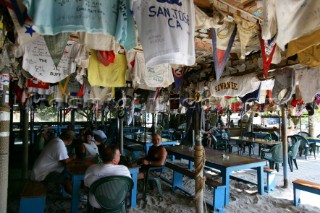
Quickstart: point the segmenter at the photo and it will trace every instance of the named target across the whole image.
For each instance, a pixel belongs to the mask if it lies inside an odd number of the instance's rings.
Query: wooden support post
[[[315,137],[314,128],[314,116],[312,115],[313,116],[308,116],[308,131],[311,137]]]
[[[9,100],[4,97],[7,94],[4,91],[0,105],[0,172],[0,212],[7,212],[7,205],[8,187],[9,167],[8,169],[9,161],[9,139],[10,131],[9,133],[10,127],[10,109],[8,105]],[[5,90],[7,86],[4,86]]]
[[[22,178],[27,179],[28,177],[28,172],[29,150],[29,129],[29,110],[27,107],[24,107],[23,111],[22,109],[23,114],[23,118],[22,116],[23,122],[23,130],[22,134],[23,150],[22,171]]]
[[[71,112],[71,125],[74,126],[75,124],[75,109],[72,109]]]
[[[281,131],[282,134],[281,135],[283,147],[283,164],[284,182],[284,188],[288,188],[288,153],[287,136],[287,110],[285,106],[286,105],[281,105],[282,118],[280,119],[282,120]]]
[[[155,134],[156,132],[156,128],[155,117],[155,113],[150,114],[152,115],[152,134]]]
[[[120,134],[119,132],[120,140],[119,139],[120,143],[120,151],[122,155],[123,153],[123,147],[124,143],[123,136],[123,121],[124,119],[123,118],[119,118],[120,124],[120,131],[119,129]]]
[[[34,153],[34,146],[36,135],[37,135],[37,131],[34,130],[34,109],[32,106],[30,109],[30,134],[29,136],[30,140],[30,144],[29,149],[31,152],[29,153]],[[35,158],[34,160],[34,155],[33,155],[29,158],[31,158],[31,162],[34,162]]]
[[[116,120],[117,118],[117,141],[121,140],[120,139],[120,118],[117,116]]]
[[[195,166],[195,171],[196,175],[195,180],[195,197],[196,213],[203,213],[204,211],[203,205],[204,197],[204,186],[205,186],[203,177],[204,159],[204,154],[203,147],[201,143],[200,126],[200,111],[196,109],[195,108],[193,115],[194,123],[194,128],[196,139],[196,145],[194,148],[195,155],[194,153],[195,162],[194,160]]]
[[[103,107],[102,106],[101,113],[101,124],[104,128],[105,131],[104,123],[105,125],[105,120],[104,122],[105,118],[105,112]]]

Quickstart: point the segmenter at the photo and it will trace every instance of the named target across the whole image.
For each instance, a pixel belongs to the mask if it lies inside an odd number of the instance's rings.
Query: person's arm
[[[144,159],[143,162],[144,165],[157,166],[163,166],[165,164],[167,153],[166,149],[163,147],[155,154],[155,158],[159,159],[157,160],[152,161]]]
[[[61,162],[65,165],[66,165],[72,161],[76,159],[76,155],[74,155],[70,156],[70,157],[63,160],[60,160],[60,162]]]
[[[65,165],[76,159],[76,155],[74,155],[64,160],[63,161],[63,162]]]
[[[79,149],[80,149],[80,156],[83,160],[86,156],[86,149],[83,143],[82,143]]]

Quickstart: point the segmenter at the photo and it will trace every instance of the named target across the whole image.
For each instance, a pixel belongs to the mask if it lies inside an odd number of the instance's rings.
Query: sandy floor
[[[292,181],[299,178],[320,183],[320,157],[318,154],[318,159],[311,158],[307,160],[303,158],[298,159],[299,170],[294,169],[293,172],[288,171],[289,179],[289,188],[283,188],[283,170],[280,166],[280,172],[276,174],[276,191],[266,194],[262,196],[257,193],[257,188],[254,184],[249,184],[233,180],[231,180],[231,192],[230,203],[226,206],[225,210],[230,213],[241,212],[245,213],[252,212],[280,212],[278,213],[287,212],[320,212],[320,196],[301,191],[302,203],[297,209],[293,204],[293,198]],[[128,213],[147,212],[145,213],[156,212],[184,213],[191,212],[195,212],[195,204],[193,198],[188,196],[180,191],[173,192],[169,185],[163,182],[162,186],[164,197],[160,198],[156,187],[148,194],[146,203],[141,198],[137,200],[137,208],[133,209],[128,209]],[[6,212],[13,213],[18,212],[19,206],[19,195],[23,185],[21,179],[17,178],[20,175],[15,171],[11,170],[10,173],[8,211]],[[56,189],[51,189],[46,202],[46,208],[45,212],[52,213],[70,212],[70,198],[63,198],[58,194]],[[255,181],[255,172],[251,170],[237,172],[232,175]],[[185,177],[184,182],[185,186],[192,192],[194,192],[194,180]],[[206,186],[205,193],[205,198],[212,201],[212,190]],[[86,203],[84,200],[79,207],[79,212],[82,213],[86,212]],[[215,179],[219,180],[219,176],[214,171],[207,171],[206,174],[215,176]],[[172,172],[168,169],[163,176],[169,179],[172,177]],[[141,183],[139,183],[138,188],[141,188]],[[208,207],[207,212],[212,211]]]
[[[289,187],[285,189],[283,186],[283,172],[282,167],[276,175],[276,190],[268,194],[262,196],[258,194],[256,185],[244,183],[239,181],[231,180],[231,192],[230,203],[226,207],[226,211],[231,213],[240,212],[246,213],[251,212],[280,212],[278,213],[287,212],[320,212],[320,196],[301,191],[302,203],[297,209],[293,204],[293,199],[292,180],[300,178],[320,183],[320,160],[308,159],[310,160],[299,159],[298,162],[299,170],[294,170],[294,172],[289,172]],[[147,203],[145,203],[141,200],[138,201],[138,207],[135,209],[131,209],[127,212],[195,212],[195,204],[193,199],[187,196],[180,191],[172,192],[171,188],[167,185],[163,183],[164,196],[163,200],[158,197],[158,193],[156,188],[147,198]],[[245,179],[254,181],[256,177],[255,171],[251,170],[235,172],[233,175],[239,177],[245,177]],[[191,192],[194,192],[194,181],[185,177],[184,182],[185,186],[190,189]],[[206,186],[205,193],[206,200],[212,200],[212,190]],[[171,178],[170,170],[164,176]],[[214,175],[215,173],[207,170],[207,175]],[[207,212],[210,212],[212,209],[208,207]],[[218,176],[215,177],[219,180]]]

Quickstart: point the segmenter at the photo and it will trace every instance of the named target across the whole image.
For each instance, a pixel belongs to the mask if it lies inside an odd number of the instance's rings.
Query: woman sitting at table
[[[99,155],[99,153],[97,145],[95,144],[93,134],[91,130],[87,130],[82,137],[82,140],[83,142],[80,148],[81,156],[83,158],[94,158]]]

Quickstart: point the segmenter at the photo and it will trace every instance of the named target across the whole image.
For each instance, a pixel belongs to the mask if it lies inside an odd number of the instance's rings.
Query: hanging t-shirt
[[[55,85],[50,87],[51,89],[51,94],[52,94],[49,100],[49,102],[55,101],[56,102],[67,102],[67,97],[63,95],[61,90],[59,86],[60,85]]]
[[[108,98],[112,98],[112,88],[102,87],[96,86],[92,86],[90,90],[89,99],[92,100],[106,101]]]
[[[7,7],[16,31],[18,36],[17,35],[17,40],[18,44],[23,45],[21,44],[26,44],[36,39],[40,36],[39,34],[35,32],[32,21],[31,21],[29,17],[24,17],[26,11],[24,10],[26,9],[21,0],[16,1],[18,7],[15,7],[11,0],[4,0],[3,2]],[[25,19],[20,22],[23,22],[22,26],[19,22],[19,19],[23,18]]]
[[[286,67],[284,68],[275,70],[275,71],[271,73],[275,80],[273,90],[272,88],[272,93],[273,101],[279,105],[288,102],[290,98],[291,98],[294,91],[295,79],[295,73],[293,69],[294,68]]]
[[[153,66],[166,63],[173,64],[193,65],[195,62],[195,47],[194,43],[195,15],[194,4],[192,0],[167,1],[151,0],[140,0],[133,2],[133,9],[137,24],[139,35],[144,51],[146,63],[147,66]]]
[[[135,64],[133,70],[134,76],[133,80],[133,84],[137,83],[139,88],[144,89],[148,89],[148,87],[155,88],[158,87],[167,87],[172,84],[174,80],[171,68],[172,67],[168,64],[164,64],[158,65],[151,67],[146,67],[145,61],[144,60],[144,56],[142,52],[137,52],[135,59]],[[144,85],[147,86],[147,87],[144,87]]]
[[[208,84],[208,86],[210,90],[211,96],[217,97],[228,96],[242,96],[254,91],[258,89],[260,82],[255,73],[254,73],[252,74],[251,74],[240,76],[225,77],[220,79],[220,81],[218,82],[213,81]]]
[[[79,43],[82,44],[86,45],[89,49],[102,50],[109,51],[111,50],[116,51],[117,47],[118,49],[119,44],[116,43],[114,36],[110,35],[100,34],[95,34],[83,32],[78,32]]]
[[[295,71],[296,77],[297,82],[298,80],[298,84],[301,94],[301,98],[303,99],[304,103],[309,103],[314,101],[316,94],[320,92],[320,80],[318,77],[320,74],[320,70],[319,66],[314,68],[307,68]]]
[[[277,33],[276,44],[283,50],[285,50],[285,45],[291,41],[298,38],[302,36],[310,33],[320,28],[320,0],[280,0],[270,0],[264,1],[263,12],[264,15],[263,20],[263,25],[262,31],[263,39],[271,39]]]
[[[240,17],[241,16],[234,15],[234,21],[236,22],[237,26],[238,34],[240,39],[241,49],[241,58],[244,59],[246,55],[247,49],[250,44],[255,44],[259,43],[259,39],[257,35],[258,31],[258,26],[256,23],[250,22]]]
[[[135,60],[135,58],[137,51],[133,50],[126,52],[127,62],[126,79],[126,81],[132,81],[133,73],[132,74],[133,70],[132,72],[134,66]]]
[[[16,53],[16,56],[19,57],[23,55],[23,62],[22,67],[32,75],[43,82],[54,83],[58,82],[65,78],[76,70],[76,62],[78,63],[85,58],[85,50],[81,48],[81,45],[73,41],[68,41],[63,54],[59,62],[57,67],[55,66],[48,49],[45,41],[43,37],[39,37],[38,39],[25,45],[21,46]]]
[[[85,1],[87,0],[67,1],[59,0],[55,1],[41,0],[24,0],[24,3],[28,10],[28,13],[32,18],[35,30],[39,33],[47,35],[53,35],[62,32],[84,32],[105,34],[109,34],[115,36],[116,41],[120,42],[127,49],[133,49],[136,45],[133,17],[130,11],[130,0],[110,0],[106,1],[96,0]]]
[[[91,55],[89,63],[88,72],[88,79],[91,86],[115,87],[124,87],[126,84],[126,79],[125,79],[127,64],[126,56],[123,54],[115,54],[115,58],[113,63],[111,63],[107,66],[103,65],[98,59],[97,57],[97,53],[95,50],[91,50]]]
[[[222,24],[220,22],[221,17],[220,17],[219,13],[212,13],[213,17],[209,17],[206,13],[202,11],[199,7],[195,6],[195,29],[202,29],[217,28],[221,27]]]
[[[319,38],[320,34],[320,30],[316,30],[316,31],[310,34],[301,37],[297,39],[290,42],[289,41],[286,57],[289,57],[295,55],[293,54],[298,54],[298,59],[300,63],[301,64],[310,67],[316,67],[320,66],[320,42]]]

